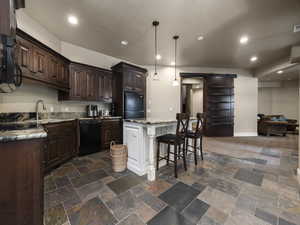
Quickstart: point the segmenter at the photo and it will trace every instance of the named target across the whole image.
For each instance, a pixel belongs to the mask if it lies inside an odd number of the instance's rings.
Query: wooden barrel
[[[112,168],[114,172],[120,172],[124,171],[127,167],[127,162],[128,156],[127,145],[115,144],[115,142],[111,142],[110,149],[111,156],[112,160]]]

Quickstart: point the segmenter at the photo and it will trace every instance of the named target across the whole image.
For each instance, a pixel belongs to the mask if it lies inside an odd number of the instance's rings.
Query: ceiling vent
[[[300,32],[300,23],[299,25],[295,25],[294,28],[294,32],[297,33],[295,32]]]

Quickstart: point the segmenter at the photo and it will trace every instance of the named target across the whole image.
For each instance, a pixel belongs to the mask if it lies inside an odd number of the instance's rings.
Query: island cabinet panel
[[[20,30],[17,30],[17,43],[16,52],[17,62],[21,69],[25,79],[30,81],[37,82],[44,85],[52,87],[59,90],[69,92],[69,60],[54,51],[38,41],[27,34]]]
[[[69,122],[64,122],[60,123],[48,124],[44,125],[46,131],[48,136],[47,139],[47,147],[45,150],[45,169],[47,172],[73,157],[77,156],[78,152],[78,121],[71,121]]]
[[[78,63],[70,63],[70,72],[69,76],[70,84],[70,92],[68,93],[60,92],[59,96],[59,100],[74,100],[95,101],[99,101],[112,102],[112,75],[111,71],[106,70],[99,68]]]
[[[10,225],[43,225],[43,180],[44,174],[43,161],[43,157],[45,145],[45,139],[34,139],[32,140],[17,141],[5,143],[0,143],[1,154],[0,161],[0,175],[1,179],[0,192],[0,218],[1,224]]]

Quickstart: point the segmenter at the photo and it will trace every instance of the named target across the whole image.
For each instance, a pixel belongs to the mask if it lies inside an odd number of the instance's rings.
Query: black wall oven
[[[124,112],[125,110],[124,117],[126,119],[140,119],[145,118],[145,102],[144,95],[139,93],[130,91],[126,91],[124,95]]]

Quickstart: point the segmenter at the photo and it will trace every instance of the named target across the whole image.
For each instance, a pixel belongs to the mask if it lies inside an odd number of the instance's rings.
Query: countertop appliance
[[[88,119],[84,120],[80,120],[80,144],[79,155],[81,156],[94,153],[101,151],[101,122],[100,120],[92,119]]]
[[[101,113],[100,112],[97,105],[88,105],[87,108],[87,115],[88,117],[92,117],[94,118],[99,117]]]
[[[126,91],[124,97],[124,118],[127,119],[136,119],[145,118],[145,108],[144,95],[139,93],[130,91]]]

